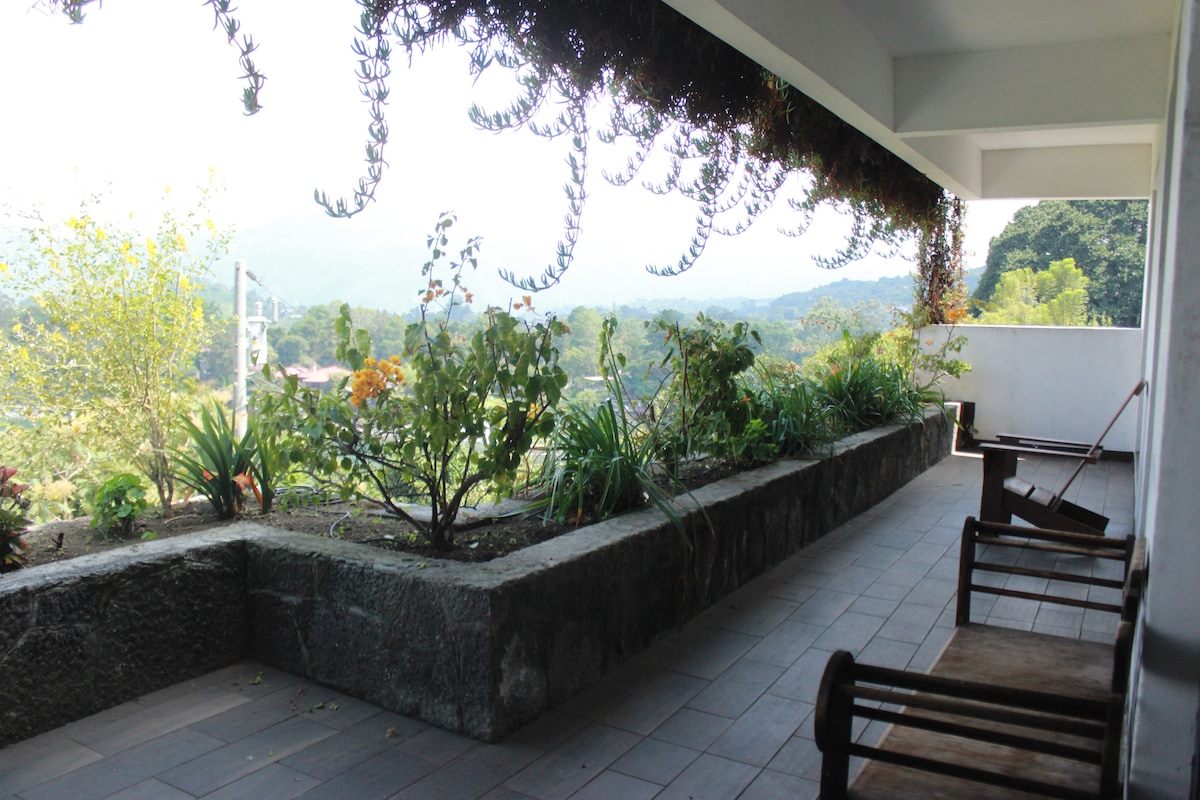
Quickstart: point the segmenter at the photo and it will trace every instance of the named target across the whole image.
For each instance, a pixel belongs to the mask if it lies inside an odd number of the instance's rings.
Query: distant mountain
[[[284,303],[294,308],[344,301],[352,305],[403,313],[415,307],[419,267],[428,260],[428,251],[377,221],[335,220],[319,214],[288,217],[239,232],[230,258],[246,260],[248,268]],[[726,319],[742,315],[771,318],[792,318],[806,314],[822,297],[829,297],[845,308],[874,300],[884,306],[908,307],[913,299],[913,277],[900,276],[870,281],[843,279],[811,290],[767,298],[731,297],[716,299],[680,298],[624,301],[622,310],[643,309],[648,317],[667,309],[692,318],[699,310]],[[233,281],[230,275],[216,274],[214,284],[230,286]],[[973,289],[983,268],[968,273],[968,286]],[[543,309],[566,315],[573,307],[550,306]],[[257,286],[250,285],[251,295],[260,294]]]
[[[238,232],[231,257],[246,260],[248,269],[286,303],[293,306],[321,305],[336,300],[367,307],[399,311],[406,310],[415,304],[411,285],[412,265],[422,265],[429,256],[424,247],[388,242],[374,231],[367,235],[350,221],[295,215]],[[411,280],[403,283],[396,278],[402,266]],[[217,283],[233,283],[230,277],[217,276]]]
[[[843,307],[850,308],[865,302],[876,301],[885,306],[907,307],[912,304],[914,293],[913,278],[907,275],[868,281],[844,279],[803,292],[792,293],[778,297],[770,302],[769,308],[775,310],[788,309],[800,314],[806,313],[822,298],[830,298]]]

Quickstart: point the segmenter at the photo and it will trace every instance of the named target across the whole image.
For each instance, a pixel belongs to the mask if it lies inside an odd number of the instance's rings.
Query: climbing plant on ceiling
[[[918,300],[930,322],[946,321],[947,312],[961,302],[961,203],[917,170],[778,77],[660,1],[629,0],[358,0],[362,13],[352,46],[359,59],[358,87],[369,104],[365,171],[349,199],[314,191],[314,198],[331,216],[348,217],[362,212],[374,198],[386,169],[388,83],[394,51],[414,55],[447,40],[470,48],[474,74],[493,69],[512,71],[520,91],[507,109],[470,108],[471,120],[490,131],[524,128],[539,136],[569,140],[565,225],[553,262],[539,276],[504,275],[524,290],[544,289],[559,282],[572,264],[589,182],[589,149],[595,144],[626,144],[630,154],[624,169],[600,175],[617,186],[638,182],[655,193],[678,193],[696,204],[696,224],[690,242],[675,264],[647,266],[656,275],[686,272],[701,257],[712,234],[735,235],[746,230],[781,198],[796,215],[786,234],[802,235],[818,206],[831,205],[852,218],[851,232],[837,253],[815,260],[820,267],[837,268],[880,248],[893,249],[912,239],[918,243]],[[266,80],[253,61],[256,42],[241,30],[230,0],[207,0],[217,26],[239,52],[246,114],[256,113]],[[42,0],[78,23],[91,0]],[[660,154],[658,175],[642,175],[653,153]],[[788,184],[807,179],[802,197],[791,191]]]

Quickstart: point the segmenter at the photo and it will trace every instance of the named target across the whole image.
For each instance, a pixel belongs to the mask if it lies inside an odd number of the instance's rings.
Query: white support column
[[[1139,477],[1142,492],[1138,525],[1149,541],[1149,575],[1144,610],[1140,664],[1135,669],[1136,682],[1128,797],[1177,800],[1188,796],[1196,743],[1196,716],[1200,693],[1200,509],[1197,479],[1200,474],[1200,313],[1200,206],[1200,9],[1196,0],[1184,0],[1161,188],[1155,206],[1161,217],[1156,221],[1145,321],[1147,334],[1146,371],[1150,384]]]
[[[245,432],[247,421],[247,373],[248,351],[246,264],[245,260],[236,260],[235,265],[235,373],[233,402],[234,410],[234,430],[236,438],[241,439]]]

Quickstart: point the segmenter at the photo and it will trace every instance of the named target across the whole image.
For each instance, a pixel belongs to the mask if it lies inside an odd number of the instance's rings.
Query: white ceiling
[[[1178,0],[845,0],[845,4],[858,19],[894,57],[1087,41],[1171,33],[1178,17]]]
[[[1152,185],[1166,117],[1179,0],[664,0],[677,9],[793,84],[942,184],[966,199],[1008,197],[1146,197]]]

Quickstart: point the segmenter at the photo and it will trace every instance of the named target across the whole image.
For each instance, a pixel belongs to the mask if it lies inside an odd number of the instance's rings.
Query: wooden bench
[[[956,630],[929,674],[858,664],[848,651],[833,654],[820,684],[815,717],[816,744],[823,753],[821,787],[822,800],[885,798],[967,798],[985,800],[1042,797],[1077,798],[1116,798],[1121,792],[1120,749],[1130,663],[1144,571],[1144,541],[990,524],[967,518],[962,538]],[[1112,642],[1095,642],[969,622],[973,597],[985,593],[1114,614],[1118,621]],[[1065,566],[1033,567],[1011,558],[1001,563],[989,558],[1001,552],[1069,557]],[[1045,580],[1045,592],[1002,588],[1003,580],[979,583],[980,573]],[[875,745],[862,733],[864,721],[891,725]],[[1096,575],[1091,567],[1107,561],[1119,563],[1121,578]],[[851,757],[870,759],[848,791]],[[1089,597],[1109,590],[1113,598]],[[979,558],[986,545],[989,561]]]
[[[1075,460],[1078,465],[1071,479],[1077,475],[1080,467],[1096,463],[1102,454],[1102,448],[1083,443],[1000,434],[995,442],[979,442],[978,447],[983,454],[983,477],[980,514],[982,520],[1007,524],[1015,517],[1043,527],[1099,535],[1103,534],[1110,520],[1106,517],[1062,498],[1067,486],[1055,491],[1040,487],[1017,476],[1018,458],[1024,454]]]
[[[978,446],[984,457],[980,520],[1009,524],[1014,516],[1044,528],[1102,535],[1109,521],[1107,517],[1065,500],[1064,495],[1085,466],[1096,463],[1103,451],[1101,443],[1131,402],[1146,390],[1148,381],[1140,380],[1126,398],[1094,443],[1079,442],[1004,434],[1000,434],[995,442],[979,442]],[[1022,455],[1037,455],[1076,460],[1076,467],[1057,490],[1051,491],[1017,477],[1018,458]]]

